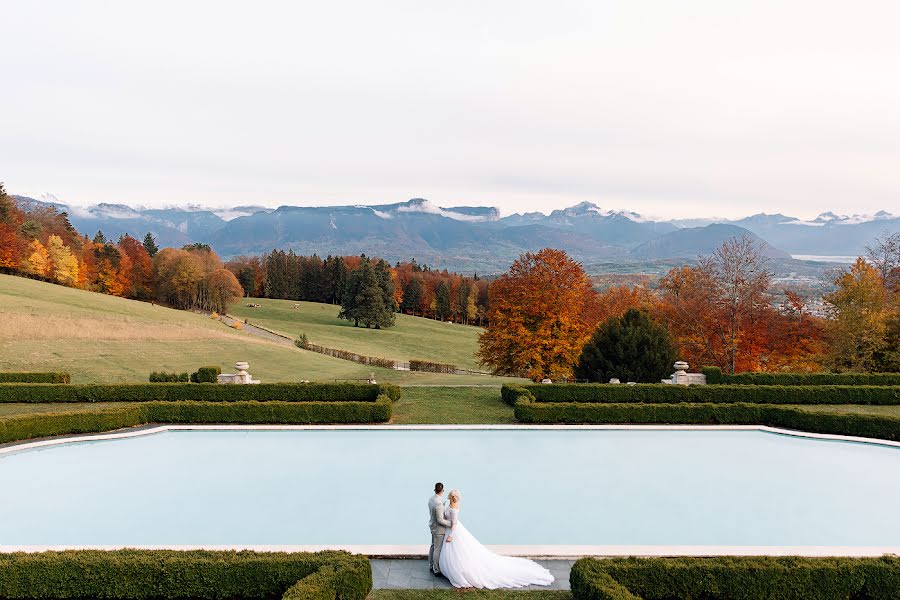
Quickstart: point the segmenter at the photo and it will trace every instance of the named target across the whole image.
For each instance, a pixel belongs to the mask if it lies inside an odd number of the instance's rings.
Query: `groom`
[[[428,503],[430,518],[429,524],[432,540],[428,558],[429,562],[429,567],[435,576],[441,575],[440,570],[440,556],[443,543],[447,528],[451,527],[451,522],[444,517],[444,505],[442,496],[445,488],[441,482],[435,483],[434,494],[430,499]]]

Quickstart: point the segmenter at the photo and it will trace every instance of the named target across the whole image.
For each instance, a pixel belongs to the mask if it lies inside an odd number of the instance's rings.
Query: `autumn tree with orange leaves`
[[[498,375],[524,376],[533,380],[571,378],[573,366],[597,325],[597,297],[581,265],[561,250],[544,249],[536,254],[526,253],[520,256],[505,274],[491,284],[489,290],[488,328],[480,337],[478,355],[480,361]]]

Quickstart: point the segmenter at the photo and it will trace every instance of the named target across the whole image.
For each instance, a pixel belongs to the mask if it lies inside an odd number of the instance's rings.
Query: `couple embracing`
[[[434,494],[428,502],[432,542],[429,554],[429,566],[435,576],[444,575],[455,588],[485,588],[490,589],[523,587],[529,585],[549,585],[555,580],[547,569],[528,559],[498,555],[485,548],[459,521],[461,494],[457,489],[448,493],[449,507],[445,507],[443,496],[444,486],[440,482],[435,485]]]

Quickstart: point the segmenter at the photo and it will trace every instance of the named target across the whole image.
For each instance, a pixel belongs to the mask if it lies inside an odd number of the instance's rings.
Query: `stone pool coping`
[[[709,425],[687,424],[624,424],[580,425],[474,424],[415,424],[403,425],[381,424],[310,425],[246,424],[162,424],[158,425],[144,425],[133,428],[108,432],[57,436],[35,440],[23,440],[0,445],[0,455],[39,448],[79,442],[100,441],[151,435],[172,431],[248,431],[257,430],[314,431],[391,430],[395,431],[410,430],[543,430],[569,431],[573,430],[688,431],[755,431],[779,435],[819,440],[884,446],[900,448],[900,442],[875,438],[806,432],[761,425]]]
[[[849,442],[900,448],[900,442],[871,438],[814,433],[757,425],[462,425],[266,425],[165,424],[148,426],[116,432],[65,436],[14,443],[0,447],[0,455],[78,442],[102,441],[152,435],[169,431],[206,431],[303,430],[322,431],[353,430],[598,430],[675,431],[682,430],[705,431],[758,431],[778,435],[829,441]],[[874,557],[886,555],[900,555],[900,546],[695,546],[673,545],[487,545],[492,550],[500,554],[536,558],[572,558],[586,556],[611,557],[741,556]],[[114,545],[0,545],[0,552],[34,552],[72,550],[162,549],[177,550],[249,550],[261,552],[312,552],[326,550],[343,550],[372,557],[419,559],[428,555],[427,544],[409,545]]]

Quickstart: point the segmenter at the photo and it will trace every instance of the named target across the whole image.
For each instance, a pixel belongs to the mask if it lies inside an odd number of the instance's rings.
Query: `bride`
[[[459,505],[461,497],[459,490],[452,490],[448,496],[450,507],[446,514],[452,525],[442,546],[439,563],[441,573],[446,576],[454,587],[459,588],[473,587],[490,589],[523,587],[529,585],[550,585],[555,579],[547,569],[529,559],[497,555],[486,548],[467,530],[459,520]]]

